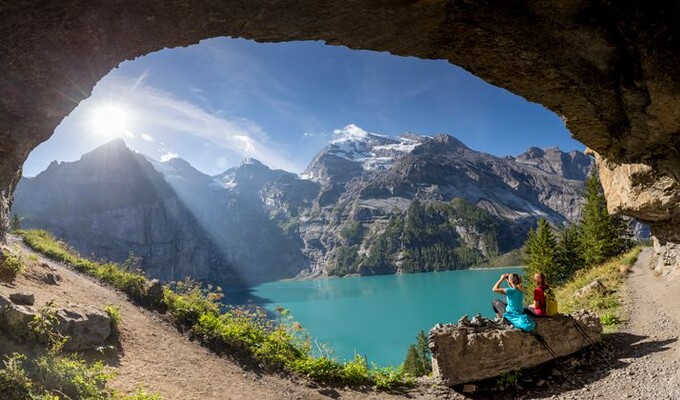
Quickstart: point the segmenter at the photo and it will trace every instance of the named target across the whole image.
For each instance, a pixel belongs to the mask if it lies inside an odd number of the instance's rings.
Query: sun
[[[129,119],[129,112],[124,108],[122,106],[109,104],[99,106],[92,111],[91,119],[90,122],[96,134],[111,137],[120,137],[126,133]]]

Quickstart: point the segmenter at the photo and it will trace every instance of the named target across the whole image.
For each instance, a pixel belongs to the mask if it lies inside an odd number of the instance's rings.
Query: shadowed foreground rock
[[[64,344],[64,349],[68,351],[81,351],[95,348],[104,344],[111,334],[111,319],[106,313],[91,306],[70,304],[65,308],[57,309],[56,316],[59,325],[58,329],[60,334],[69,337],[68,341]],[[0,295],[0,333],[20,342],[40,340],[29,326],[39,312],[35,307],[18,304],[10,298]]]
[[[464,318],[457,324],[435,326],[429,333],[429,341],[432,354],[432,366],[435,377],[441,379],[442,383],[449,386],[490,378],[512,371],[536,366],[553,359],[553,355],[531,334],[525,333],[506,324],[502,324],[476,317],[471,322]],[[570,315],[562,315],[552,318],[536,319],[537,325],[536,331],[544,340],[557,357],[569,355],[599,341],[602,328],[597,316],[584,310]]]

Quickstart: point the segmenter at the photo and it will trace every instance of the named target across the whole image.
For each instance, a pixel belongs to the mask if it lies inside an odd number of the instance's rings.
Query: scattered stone
[[[47,273],[47,274],[43,276],[42,281],[47,284],[52,285],[58,285],[61,280],[61,276],[57,274],[51,273]]]
[[[545,380],[541,379],[538,382],[537,380],[536,386],[540,387],[544,385],[546,383]]]
[[[606,292],[607,288],[604,285],[600,280],[594,280],[594,281],[578,290],[574,293],[574,297],[579,298],[587,297],[591,295],[591,294],[595,292],[602,293]]]
[[[20,305],[33,305],[35,301],[35,299],[34,294],[17,292],[18,293],[13,293],[9,295],[10,300],[15,304]]]
[[[473,393],[477,391],[477,386],[473,384],[467,384],[463,386],[463,393],[467,393],[469,394]]]
[[[479,312],[478,314],[476,314],[470,322],[471,325],[476,326],[483,326],[485,320]]]

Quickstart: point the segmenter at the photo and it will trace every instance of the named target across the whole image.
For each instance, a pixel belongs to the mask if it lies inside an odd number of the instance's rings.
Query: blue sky
[[[200,170],[212,175],[238,164],[244,157],[254,157],[272,167],[301,173],[316,152],[331,140],[335,130],[354,124],[370,132],[391,136],[409,132],[427,135],[448,132],[474,149],[501,156],[520,154],[530,146],[547,147],[558,146],[564,150],[583,150],[584,146],[573,140],[559,117],[541,106],[486,83],[463,70],[444,61],[426,60],[324,45],[320,42],[258,43],[240,39],[214,38],[186,48],[168,49],[122,63],[97,84],[91,97],[83,101],[59,126],[52,137],[33,151],[24,166],[24,175],[33,176],[45,169],[52,160],[70,161],[117,136],[123,137],[130,148],[160,160],[176,156],[183,158]]]

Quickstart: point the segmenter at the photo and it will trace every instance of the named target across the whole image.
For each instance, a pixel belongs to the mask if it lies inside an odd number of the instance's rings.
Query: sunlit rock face
[[[3,94],[0,105],[0,212],[5,224],[11,195],[20,176],[20,167],[30,150],[50,136],[58,123],[90,93],[93,85],[120,62],[167,47],[185,46],[213,36],[232,36],[265,41],[324,40],[330,44],[389,52],[398,55],[447,60],[498,86],[543,105],[562,116],[573,135],[608,160],[623,163],[648,165],[653,176],[671,180],[660,185],[676,188],[680,173],[678,133],[680,129],[680,68],[680,2],[619,2],[553,1],[478,2],[461,0],[407,1],[381,0],[374,1],[258,0],[220,2],[196,0],[89,2],[66,0],[54,4],[29,0],[0,7],[1,21],[0,65]],[[643,183],[641,192],[658,185]],[[669,231],[657,230],[657,237]]]
[[[655,268],[660,271],[668,270],[675,266],[680,265],[680,218],[680,182],[669,174],[658,171],[645,164],[619,164],[604,159],[596,153],[591,152],[595,157],[606,198],[609,212],[630,215],[648,223],[655,237],[654,245],[657,262]]]

